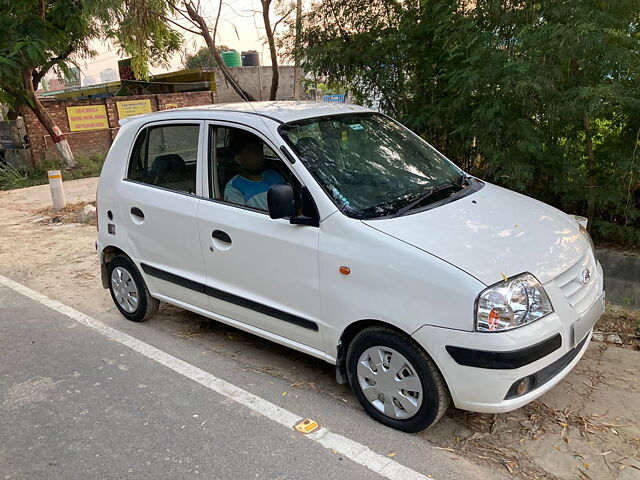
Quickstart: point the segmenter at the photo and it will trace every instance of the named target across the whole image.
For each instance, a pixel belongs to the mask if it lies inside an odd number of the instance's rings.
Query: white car
[[[104,287],[109,289],[119,311],[129,320],[142,321],[154,314],[162,300],[335,364],[337,381],[349,383],[365,410],[379,422],[412,433],[434,424],[452,401],[457,408],[480,412],[503,412],[519,408],[548,391],[570,371],[587,349],[593,327],[604,310],[603,273],[582,220],[535,200],[469,176],[415,134],[388,117],[359,106],[308,102],[262,102],[210,105],[149,114],[124,120],[105,162],[98,186],[98,250]]]

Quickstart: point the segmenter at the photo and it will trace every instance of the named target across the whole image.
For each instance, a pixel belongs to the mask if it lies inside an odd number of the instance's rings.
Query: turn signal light
[[[339,272],[344,275],[349,275],[350,273],[350,268],[345,266],[340,266],[339,268]]]
[[[499,315],[495,309],[492,309],[488,317],[488,322],[487,322],[489,327],[488,330],[491,331],[495,330],[498,324],[499,319]]]

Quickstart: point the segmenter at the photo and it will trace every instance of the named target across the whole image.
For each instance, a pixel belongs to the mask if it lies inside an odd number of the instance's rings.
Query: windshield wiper
[[[448,189],[455,188],[459,188],[460,185],[452,182],[448,182],[438,186],[432,187],[426,192],[415,199],[405,206],[399,209],[392,217],[398,217],[411,210],[422,203],[430,197],[437,193]]]

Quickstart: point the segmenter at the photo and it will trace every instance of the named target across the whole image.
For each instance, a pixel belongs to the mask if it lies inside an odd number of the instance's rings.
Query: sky
[[[271,65],[268,47],[264,42],[265,36],[259,0],[228,0],[223,4],[216,42],[219,45],[225,45],[238,51],[255,50],[261,54],[262,65]],[[99,53],[96,57],[79,61],[78,64],[81,69],[82,84],[84,85],[87,77],[93,77],[97,83],[101,83],[100,72],[108,68],[112,68],[117,71],[117,61],[122,57],[118,52],[117,48],[105,42],[94,42],[91,47]],[[184,40],[181,50],[193,53],[204,44],[200,36],[181,30]],[[150,67],[151,74],[182,69],[182,52],[173,56],[169,67]],[[201,3],[205,9],[204,15],[212,26],[215,18],[217,2],[205,0]],[[271,18],[276,18],[274,13]]]

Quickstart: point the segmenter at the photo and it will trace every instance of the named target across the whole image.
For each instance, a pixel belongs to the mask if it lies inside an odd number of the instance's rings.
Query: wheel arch
[[[362,331],[367,328],[374,327],[384,327],[390,329],[407,336],[412,334],[394,325],[384,321],[373,319],[362,319],[349,324],[343,331],[337,346],[336,367],[336,379],[339,384],[343,384],[347,383],[346,361],[346,355],[351,341]]]
[[[103,248],[101,254],[100,258],[101,270],[101,278],[102,284],[105,289],[109,288],[108,270],[107,266],[116,256],[123,255],[132,260],[122,249],[112,245],[110,245]]]

